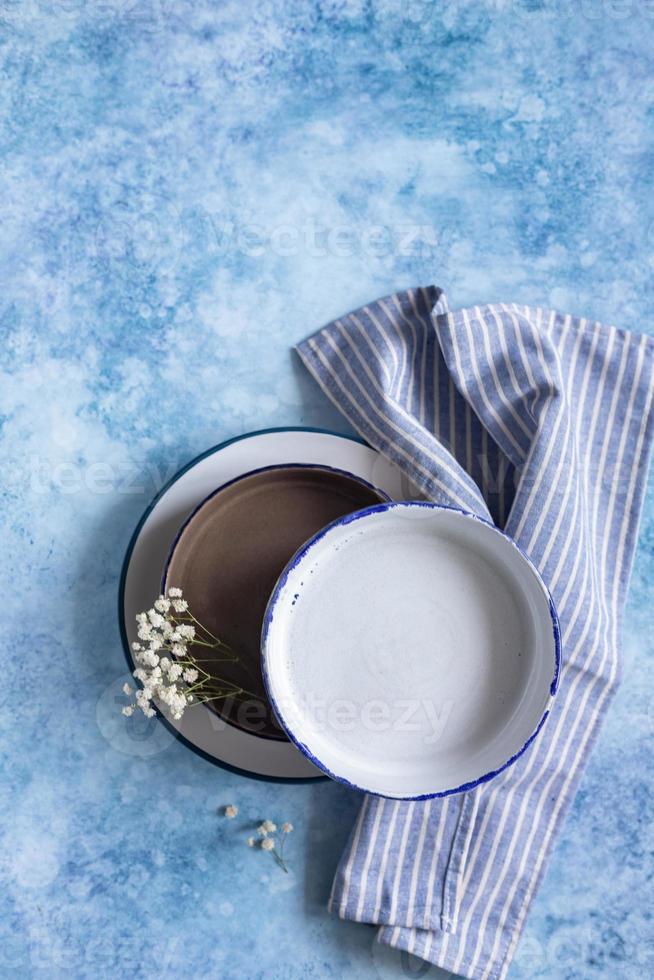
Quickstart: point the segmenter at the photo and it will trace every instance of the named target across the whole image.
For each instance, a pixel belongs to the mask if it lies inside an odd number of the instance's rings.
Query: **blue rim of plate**
[[[307,758],[330,778],[351,788],[370,795],[405,801],[421,801],[449,796],[470,791],[496,777],[516,762],[536,739],[549,715],[552,700],[557,692],[561,673],[562,649],[559,618],[551,594],[536,566],[515,540],[487,519],[458,507],[423,501],[392,501],[363,509],[332,522],[303,544],[289,561],[274,588],[267,606],[263,624],[261,647],[263,680],[269,700],[280,724],[288,737]],[[272,693],[266,656],[266,643],[276,605],[290,573],[317,543],[334,528],[345,526],[375,513],[385,512],[397,507],[407,506],[438,510],[453,511],[487,526],[507,540],[527,563],[541,587],[548,602],[554,642],[554,673],[550,684],[548,702],[536,727],[519,750],[499,767],[469,782],[448,790],[414,796],[388,797],[360,786],[334,773],[289,729]]]
[[[334,436],[372,448],[366,441],[355,435],[337,432],[325,428],[301,426],[281,426],[257,430],[230,438],[208,449],[193,458],[176,472],[157,493],[146,508],[138,522],[130,538],[121,568],[117,600],[117,609],[121,642],[126,662],[130,672],[135,668],[131,655],[130,646],[125,626],[125,592],[127,573],[134,548],[144,524],[157,504],[173,485],[188,471],[203,460],[237,442],[263,435],[289,433],[310,433]],[[175,738],[206,761],[223,769],[262,782],[294,784],[308,784],[326,780],[328,776],[289,777],[285,776],[272,776],[256,773],[250,771],[218,759],[194,744],[171,724],[162,712],[155,706],[159,720]]]

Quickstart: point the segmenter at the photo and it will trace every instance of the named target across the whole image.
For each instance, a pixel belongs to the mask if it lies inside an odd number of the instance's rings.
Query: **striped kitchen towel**
[[[558,829],[571,801],[618,678],[621,617],[635,545],[652,438],[653,339],[571,316],[525,306],[498,304],[449,312],[442,292],[432,286],[391,295],[337,320],[298,346],[300,357],[318,382],[365,440],[395,461],[428,498],[488,514],[518,542],[536,564],[554,596],[564,641],[561,685],[549,719],[538,739],[514,766],[474,791],[421,803],[366,797],[336,875],[329,905],[343,918],[378,924],[380,941],[413,953],[458,975],[489,980],[505,976]]]

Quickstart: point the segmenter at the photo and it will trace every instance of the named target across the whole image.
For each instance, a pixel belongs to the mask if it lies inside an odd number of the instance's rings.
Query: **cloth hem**
[[[390,919],[390,910],[377,908],[370,905],[364,906],[362,910],[355,913],[340,909],[337,903],[330,900],[327,906],[328,913],[336,916],[339,920],[377,926],[381,929],[424,929],[424,915],[415,915],[416,922],[402,921],[397,912]],[[445,934],[452,932],[451,928],[443,928],[441,924],[442,916],[436,913],[429,921],[425,931],[437,930]]]

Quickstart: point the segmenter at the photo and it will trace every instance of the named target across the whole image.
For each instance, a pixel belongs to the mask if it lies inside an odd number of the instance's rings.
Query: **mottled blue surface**
[[[164,737],[122,747],[113,695],[124,668],[115,609],[120,562],[131,531],[152,494],[175,469],[211,444],[251,428],[304,423],[346,428],[289,354],[290,345],[334,316],[393,289],[432,282],[446,288],[452,305],[498,300],[546,304],[649,332],[654,265],[652,166],[654,4],[645,0],[451,2],[339,0],[220,3],[203,0],[0,0],[0,215],[2,378],[4,660],[2,716],[0,972],[3,977],[220,977],[224,980],[401,977],[411,972],[399,956],[372,945],[372,929],[330,920],[323,911],[332,873],[358,804],[355,794],[333,783],[286,787],[251,781],[221,771]],[[649,494],[626,622],[624,679],[524,934],[512,978],[637,978],[654,974],[651,882],[654,815],[652,794],[654,498]],[[246,822],[267,817],[292,819],[291,877],[241,843]],[[236,801],[243,816],[229,824],[216,809]]]

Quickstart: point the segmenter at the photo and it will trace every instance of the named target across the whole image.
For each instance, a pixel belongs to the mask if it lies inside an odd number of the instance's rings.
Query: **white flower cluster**
[[[181,589],[170,588],[166,596],[162,595],[155,601],[153,608],[136,616],[139,641],[132,643],[133,656],[137,666],[133,673],[142,686],[134,692],[127,683],[123,689],[125,694],[134,696],[134,702],[122,708],[123,715],[130,716],[139,707],[148,718],[156,714],[151,702],[157,701],[167,708],[174,719],[179,720],[187,706],[195,702],[194,686],[200,688],[209,675],[202,671],[203,679],[199,681],[200,672],[194,659],[188,652],[188,647],[196,638],[196,628],[192,623],[179,621],[176,617],[188,612],[188,602],[183,598]]]
[[[272,820],[264,820],[257,828],[258,838],[250,836],[246,840],[247,846],[253,848],[257,847],[266,852],[271,852],[277,863],[286,873],[288,869],[284,855],[284,847],[285,839],[283,836],[279,851],[277,848],[277,840],[273,837],[269,836],[277,831],[277,826]],[[280,829],[283,835],[290,834],[293,830],[293,824],[289,822],[283,822]]]

